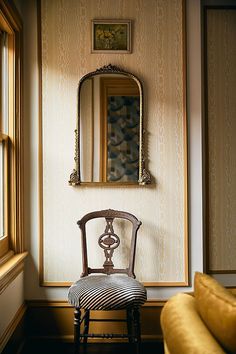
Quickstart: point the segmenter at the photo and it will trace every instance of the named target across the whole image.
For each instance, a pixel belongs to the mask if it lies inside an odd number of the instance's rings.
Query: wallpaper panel
[[[139,280],[159,284],[185,283],[187,279],[187,244],[186,163],[184,93],[183,79],[182,0],[69,0],[41,0],[42,20],[42,105],[43,199],[43,244],[41,261],[43,265],[45,282],[68,282],[76,280],[81,272],[80,232],[76,223],[85,213],[95,210],[110,208],[129,211],[137,216],[143,223],[139,232],[135,272]],[[74,132],[77,114],[77,88],[79,80],[86,73],[109,63],[116,65],[138,76],[143,83],[144,91],[144,119],[147,132],[146,137],[148,167],[152,174],[154,182],[151,186],[141,187],[70,187],[67,182],[74,165]],[[91,42],[90,33],[91,19],[132,19],[132,54],[91,54]],[[97,255],[95,247],[90,246],[90,259],[96,259]],[[119,262],[124,258],[120,255]]]
[[[207,66],[208,76],[208,152],[209,165],[208,167],[209,193],[209,269],[212,271],[229,271],[236,270],[236,259],[235,255],[236,249],[236,163],[235,155],[236,149],[236,141],[235,137],[236,129],[236,103],[235,99],[236,81],[236,40],[236,10],[211,10],[207,11],[207,52],[208,62]]]

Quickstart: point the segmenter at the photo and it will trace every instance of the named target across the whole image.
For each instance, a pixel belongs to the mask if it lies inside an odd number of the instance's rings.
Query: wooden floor
[[[73,343],[60,343],[53,341],[43,341],[45,340],[37,341],[32,341],[27,342],[20,354],[45,354],[50,353],[50,354],[54,353],[59,354],[73,354]],[[86,354],[131,354],[136,352],[127,344],[125,343],[110,343],[102,344],[88,344]],[[154,343],[144,342],[141,346],[140,354],[163,354],[164,352],[162,343]],[[84,352],[82,347],[80,353],[83,354]]]

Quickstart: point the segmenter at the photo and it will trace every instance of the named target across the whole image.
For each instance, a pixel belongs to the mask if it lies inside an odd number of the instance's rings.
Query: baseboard
[[[65,301],[46,301],[36,300],[36,301],[27,301],[27,333],[29,338],[36,339],[60,340],[64,342],[73,342],[73,317],[74,309]],[[165,302],[161,301],[148,301],[141,307],[141,324],[142,340],[150,342],[157,341],[162,341],[162,333],[160,323],[160,314]],[[91,326],[91,332],[98,333],[126,333],[126,324],[118,322],[113,323],[105,322],[94,322]],[[93,318],[124,318],[125,315],[124,311],[97,311],[92,313]],[[102,339],[92,338],[90,342],[99,342],[103,341]],[[123,339],[119,341],[125,341]]]
[[[21,352],[21,347],[22,349],[25,339],[25,320],[26,308],[26,304],[22,304],[22,305],[17,312],[13,319],[8,326],[3,334],[0,339],[0,353],[5,354],[10,354],[14,353],[17,354]]]
[[[73,342],[73,319],[74,309],[65,301],[51,301],[37,300],[35,301],[27,301],[27,303],[22,305],[0,339],[0,353],[5,354],[16,354],[20,353],[26,338],[35,339],[40,339],[53,340],[67,342]],[[160,314],[165,302],[163,301],[153,301],[149,300],[142,306],[141,315],[142,341],[147,342],[151,342],[162,341],[162,333],[160,325]],[[112,333],[126,333],[126,328],[124,323],[104,323],[94,322],[91,332]],[[93,315],[97,318],[124,318],[124,311],[96,311]],[[93,338],[89,342],[102,342],[104,339]],[[125,341],[124,339],[119,340],[117,338],[116,342]]]
[[[51,341],[66,343],[73,343],[74,341],[74,336],[72,335],[64,335],[61,334],[53,336],[45,335],[46,336],[39,335],[27,337],[29,339],[34,341],[35,340],[44,340],[48,342]],[[142,335],[142,342],[149,342],[147,343],[156,342],[163,342],[163,338],[162,334],[158,335]],[[90,338],[87,342],[94,343],[104,343],[104,339],[100,338]],[[109,339],[105,339],[107,343],[108,342],[114,343],[114,341],[118,343],[119,342],[123,343],[124,342],[128,342],[128,340],[124,339],[116,338],[115,340]]]
[[[69,305],[67,301],[57,301],[31,300],[22,305],[0,339],[0,353],[5,354],[16,354],[20,353],[26,337],[30,339],[42,339],[66,342],[73,342],[73,307]],[[149,300],[141,307],[141,326],[142,340],[145,342],[158,342],[163,341],[162,331],[160,324],[160,318],[161,310],[167,301]],[[91,332],[109,333],[114,332],[118,333],[127,332],[124,323],[104,323],[94,322]],[[92,315],[97,318],[120,318],[124,317],[124,311],[97,311]],[[95,338],[90,342],[100,342],[104,340]],[[235,286],[231,291],[236,294]]]

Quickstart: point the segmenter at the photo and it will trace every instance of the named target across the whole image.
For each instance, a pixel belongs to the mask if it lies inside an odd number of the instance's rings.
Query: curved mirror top
[[[76,158],[75,156],[76,167],[70,177],[70,184],[96,183],[105,184],[143,184],[150,183],[150,176],[144,168],[143,149],[143,129],[142,112],[143,102],[142,86],[139,80],[132,74],[122,71],[116,67],[109,65],[86,75],[80,81],[78,91],[78,127],[76,131]]]

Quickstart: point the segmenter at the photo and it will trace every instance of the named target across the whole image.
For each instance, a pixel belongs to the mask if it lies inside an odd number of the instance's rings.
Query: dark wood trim
[[[203,44],[203,91],[204,106],[203,110],[204,142],[204,159],[205,167],[204,165],[205,190],[204,211],[205,215],[204,220],[205,218],[205,253],[204,251],[205,259],[205,271],[209,274],[209,158],[208,153],[209,149],[208,144],[208,86],[207,63],[207,29],[206,12],[206,8],[203,8],[203,28],[202,32]]]
[[[28,338],[40,338],[55,339],[65,341],[73,342],[73,322],[74,308],[66,301],[30,300],[27,303],[27,320]],[[149,300],[141,307],[142,341],[150,342],[155,341],[162,341],[162,333],[160,325],[160,313],[166,301]],[[125,318],[125,310],[116,310],[112,311],[92,311],[91,318],[93,319],[101,318],[99,319],[116,318],[120,320]],[[126,332],[126,326],[124,322],[116,321],[113,324],[106,321],[102,324],[102,332],[111,332],[111,325],[113,330],[119,332],[123,328]],[[100,325],[97,325],[97,321],[91,324],[94,331],[101,331]],[[101,340],[97,339],[95,341],[98,342]],[[95,340],[91,339],[92,342]]]
[[[236,7],[235,2],[235,0],[201,0],[201,6],[205,8],[216,9],[229,9],[234,8]]]
[[[208,274],[236,274],[236,270],[220,270],[208,269]]]
[[[38,138],[39,142],[38,153],[38,166],[39,170],[38,173],[39,187],[38,191],[39,203],[39,282],[40,286],[44,286],[44,268],[43,249],[44,245],[43,232],[43,133],[42,128],[43,130],[42,123],[42,39],[41,16],[41,0],[37,0],[37,20],[38,42],[38,79],[39,101],[39,105],[38,112],[39,116],[38,131]]]
[[[187,22],[186,18],[187,14],[186,5],[186,0],[182,0],[182,44],[183,66],[182,70],[183,72],[183,125],[183,135],[184,157],[184,271],[185,275],[184,278],[184,282],[179,282],[185,285],[182,286],[190,286],[190,276],[189,272],[190,266],[190,258],[189,235],[189,169],[188,165],[189,157],[188,130],[187,107]]]
[[[14,353],[16,354],[21,353],[21,350],[25,342],[26,336],[25,328],[26,312],[26,306],[27,305],[23,304],[22,305],[19,309],[7,328],[3,334],[1,338],[0,346],[0,350],[2,354],[10,354]]]
[[[203,98],[202,110],[203,120],[202,118],[203,128],[202,132],[203,140],[203,206],[204,212],[203,216],[204,228],[204,271],[209,274],[236,274],[236,270],[214,270],[210,269],[210,246],[209,223],[210,214],[209,209],[209,202],[210,198],[209,193],[209,142],[208,135],[209,137],[208,114],[208,72],[207,67],[208,63],[207,52],[207,11],[213,9],[217,10],[228,9],[236,9],[235,0],[231,1],[224,1],[222,5],[222,0],[202,0],[201,8],[202,24],[202,52],[203,50],[202,59],[202,65],[203,69],[202,78],[202,100]],[[217,2],[219,4],[214,4]]]
[[[13,0],[0,0],[0,7],[3,11],[6,16],[8,22],[9,20],[11,25],[11,26],[15,31],[19,31],[22,30],[23,24],[21,17],[17,9]]]

